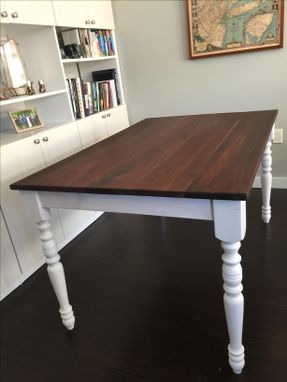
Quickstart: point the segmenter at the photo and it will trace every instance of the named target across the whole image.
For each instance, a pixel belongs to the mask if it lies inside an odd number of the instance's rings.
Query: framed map
[[[279,48],[283,47],[283,28],[284,0],[186,0],[189,36],[190,59],[233,53],[242,52],[272,48]]]

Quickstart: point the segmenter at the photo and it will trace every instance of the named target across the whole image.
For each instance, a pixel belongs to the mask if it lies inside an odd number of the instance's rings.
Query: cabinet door
[[[81,150],[80,141],[76,124],[70,123],[41,134],[41,142],[46,164],[50,165],[71,155]],[[96,215],[94,211],[87,211],[71,210],[57,209],[64,235],[64,239],[60,244],[60,248],[62,247],[80,233],[84,229],[95,220]]]
[[[114,29],[114,24],[111,3],[111,1],[107,0],[88,1],[84,0],[80,1],[72,1],[70,2],[58,0],[53,0],[52,2],[56,21],[56,25],[63,26],[85,28],[93,28]]]
[[[109,135],[112,135],[128,127],[129,125],[127,110],[125,105],[122,105],[118,107],[113,109],[112,109],[106,113],[107,117],[107,126]]]
[[[110,1],[100,0],[99,1],[89,2],[91,1],[86,1],[86,3],[89,3],[90,10],[90,14],[91,22],[95,22],[95,25],[91,25],[91,27],[95,28],[106,29],[114,29],[114,24],[112,8],[111,3]]]
[[[50,0],[32,1],[28,1],[24,0],[18,1],[10,0],[6,1],[6,10],[8,13],[8,18],[11,23],[26,24],[49,25],[55,25],[55,21],[52,4]]]
[[[1,22],[2,24],[4,23],[8,23],[9,21],[9,17],[7,16],[9,16],[7,11],[6,2],[5,0],[2,0],[0,3]]]
[[[80,142],[79,138],[76,124],[73,123],[69,123],[53,129],[47,131],[47,132],[39,134],[39,139],[40,139],[46,166],[51,165],[81,150]]]
[[[16,256],[9,234],[7,228],[2,212],[0,209],[1,242],[0,263],[0,300],[2,299],[9,293],[14,289],[21,284],[21,272]]]
[[[79,120],[77,121],[80,138],[83,149],[84,148],[88,147],[108,137],[108,134],[106,120],[106,115],[103,113],[99,113],[84,119]]]
[[[41,149],[40,144],[34,143],[34,137],[32,137],[1,147],[1,206],[17,256],[19,262],[23,273],[27,276],[36,270],[40,265],[44,263],[44,258],[40,246],[39,234],[35,223],[31,222],[28,217],[22,203],[19,192],[14,190],[10,190],[9,185],[13,182],[44,168],[45,166]]]

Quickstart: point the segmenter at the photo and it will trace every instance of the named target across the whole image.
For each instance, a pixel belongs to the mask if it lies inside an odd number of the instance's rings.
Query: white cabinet
[[[2,212],[0,209],[1,242],[0,263],[0,300],[4,298],[11,291],[21,284],[21,270],[19,265],[17,259],[7,228]]]
[[[118,107],[110,110],[106,113],[105,112],[106,116],[107,128],[109,136],[110,136],[128,127],[129,125],[127,110],[125,105],[122,105]]]
[[[81,119],[77,121],[79,132],[81,143],[83,148],[88,147],[108,137],[108,132],[106,122],[103,118],[104,113],[99,113],[88,117],[84,119]]]
[[[1,24],[6,23],[10,22],[9,21],[8,14],[6,6],[6,1],[4,0],[0,2],[0,12],[1,20]]]
[[[28,219],[24,210],[20,197],[19,192],[10,190],[9,185],[13,182],[44,168],[45,164],[40,145],[34,143],[34,138],[32,137],[1,147],[1,206],[18,259],[23,272],[27,275],[31,274],[36,268],[43,264],[44,260],[41,250],[36,226]],[[57,216],[53,216],[53,230],[60,225],[57,220]]]
[[[59,161],[80,151],[82,148],[79,137],[77,127],[75,123],[71,123],[66,125],[53,129],[39,135],[39,139],[41,143],[44,159],[47,166]],[[64,239],[63,241],[58,243],[58,247],[62,247],[68,242],[74,238],[80,232],[94,221],[96,217],[96,213],[93,211],[88,211],[70,210],[58,209],[58,214],[60,219],[60,223],[63,231]]]
[[[40,142],[46,166],[51,165],[81,150],[81,147],[77,129],[75,123],[69,123],[47,131],[36,135]]]
[[[108,111],[95,114],[84,119],[77,120],[79,132],[81,143],[83,148],[86,148],[128,127],[129,125],[128,119],[127,110],[125,105],[121,105],[116,108],[108,110]]]
[[[33,1],[29,1],[23,0],[19,1],[7,0],[1,0],[1,22],[7,23],[7,22],[15,24],[26,24],[49,25],[55,25],[55,21],[52,4],[50,0]]]
[[[23,207],[19,192],[9,189],[10,184],[16,181],[81,150],[81,147],[76,124],[70,123],[32,136],[1,147],[1,207],[12,239],[19,263],[25,278],[34,272],[44,261],[40,246],[39,235],[36,225],[30,221]],[[76,235],[94,220],[96,215],[95,212],[85,211],[60,210],[52,209],[51,214],[52,229],[57,243],[60,248],[70,240],[71,236]]]
[[[71,27],[88,28],[97,28],[114,29],[114,24],[111,3],[109,0],[83,1],[70,1],[67,5],[67,1],[52,0],[56,22],[56,25],[61,26]]]

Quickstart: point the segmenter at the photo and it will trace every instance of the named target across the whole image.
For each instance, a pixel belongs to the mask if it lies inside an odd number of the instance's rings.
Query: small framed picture
[[[12,112],[8,112],[9,115],[13,125],[18,133],[26,132],[29,131],[43,127],[43,123],[42,123],[35,107],[31,108],[29,108],[17,111]]]

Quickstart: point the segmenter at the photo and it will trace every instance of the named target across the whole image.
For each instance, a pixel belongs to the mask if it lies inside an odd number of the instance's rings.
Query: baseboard
[[[277,189],[287,189],[287,177],[273,177],[272,180],[272,188]],[[261,180],[260,176],[257,176],[253,184],[253,188],[261,188]]]

